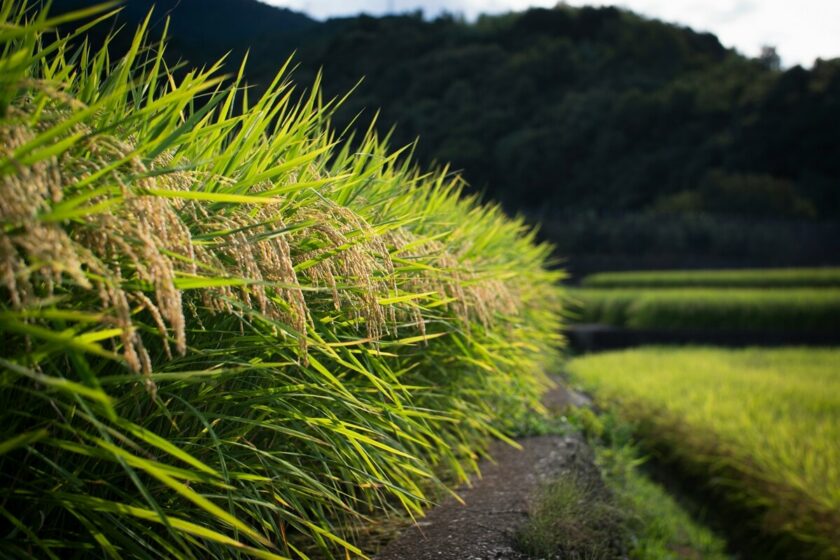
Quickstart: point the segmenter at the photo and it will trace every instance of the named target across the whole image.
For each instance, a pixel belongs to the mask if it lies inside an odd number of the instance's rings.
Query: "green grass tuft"
[[[557,478],[540,488],[529,513],[529,521],[516,535],[517,548],[535,558],[560,558],[572,560],[610,560],[621,557],[621,548],[624,537],[624,513],[612,499],[600,482],[583,474],[573,472]],[[595,477],[598,473],[588,473]]]
[[[730,557],[725,553],[726,542],[689,514],[687,510],[665,489],[650,478],[641,468],[646,461],[635,439],[634,426],[622,420],[613,411],[596,414],[586,407],[570,411],[570,421],[582,429],[595,452],[596,462],[601,470],[606,485],[614,497],[615,504],[625,513],[623,522],[629,557],[636,560],[669,560],[686,559],[723,560]]]

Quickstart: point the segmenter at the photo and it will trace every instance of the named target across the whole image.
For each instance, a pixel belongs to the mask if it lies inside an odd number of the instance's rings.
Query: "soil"
[[[580,324],[568,326],[565,333],[573,350],[580,352],[590,352],[634,348],[642,345],[685,344],[711,345],[725,347],[808,345],[813,346],[832,346],[840,344],[840,331],[729,330],[725,329],[641,329],[618,327],[599,324]]]
[[[513,548],[515,532],[527,521],[530,507],[529,500],[541,484],[574,471],[599,476],[592,459],[592,452],[580,437],[573,435],[561,436],[537,436],[518,440],[521,450],[497,441],[490,449],[493,462],[483,461],[480,467],[482,475],[469,486],[459,488],[458,495],[464,500],[463,504],[450,497],[388,544],[375,558],[379,560],[525,560],[529,558]],[[559,387],[547,395],[545,403],[551,410],[561,410],[568,404],[577,402],[581,397]]]

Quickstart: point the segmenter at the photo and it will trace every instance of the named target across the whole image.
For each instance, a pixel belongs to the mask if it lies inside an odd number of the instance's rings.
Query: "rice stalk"
[[[2,556],[183,558],[362,556],[354,532],[372,517],[405,511],[420,517],[441,474],[464,481],[492,437],[504,437],[505,419],[537,403],[559,346],[560,272],[547,269],[551,248],[537,243],[523,222],[461,195],[461,180],[444,170],[423,173],[371,131],[356,142],[335,137],[328,124],[336,103],[295,91],[284,66],[261,99],[246,104],[242,76],[226,79],[213,68],[173,74],[164,56],[164,42],[149,39],[147,18],[122,59],[88,46],[77,33],[58,38],[49,30],[57,24],[37,4],[3,1],[0,32],[0,140],[0,328],[5,344],[0,352],[2,427],[0,438],[0,514],[9,523],[0,542]]]

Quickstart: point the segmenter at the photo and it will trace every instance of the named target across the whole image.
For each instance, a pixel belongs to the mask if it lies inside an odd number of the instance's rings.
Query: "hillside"
[[[833,185],[840,179],[839,141],[832,132],[840,122],[840,61],[824,62],[809,71],[798,67],[781,73],[723,48],[714,36],[646,19],[617,9],[559,8],[481,19],[473,26],[445,19],[430,22],[414,17],[376,19],[363,17],[331,23],[332,38],[311,49],[300,48],[305,68],[324,66],[328,91],[339,95],[363,75],[367,78],[345,108],[348,116],[363,108],[382,107],[383,126],[398,123],[395,142],[407,142],[420,135],[418,154],[424,160],[453,161],[478,188],[484,187],[510,209],[599,210],[681,209],[806,218],[840,216],[840,199]]]
[[[363,111],[363,126],[381,108],[378,124],[383,132],[396,125],[391,142],[400,146],[420,138],[415,154],[422,163],[452,162],[474,187],[513,212],[521,212],[547,224],[545,233],[567,253],[581,252],[589,241],[580,231],[591,232],[599,249],[621,253],[634,251],[621,240],[638,238],[661,253],[702,252],[718,256],[795,259],[803,256],[797,247],[820,245],[813,240],[832,238],[836,230],[807,224],[840,220],[840,136],[840,60],[818,61],[813,68],[776,69],[771,61],[748,59],[722,46],[715,36],[650,19],[616,8],[557,8],[481,17],[475,24],[444,16],[429,22],[419,14],[379,18],[364,16],[319,22],[249,0],[213,0],[194,13],[189,9],[197,0],[171,1],[173,51],[199,65],[231,49],[231,72],[247,46],[252,49],[246,76],[251,84],[267,85],[276,66],[296,49],[298,83],[310,83],[319,67],[324,69],[326,95],[340,96],[366,77],[335,118],[344,125]],[[130,1],[124,18],[138,20],[152,0]],[[733,248],[716,233],[728,228],[741,232]],[[814,251],[808,258],[819,261],[835,251]],[[675,228],[682,243],[673,244]]]

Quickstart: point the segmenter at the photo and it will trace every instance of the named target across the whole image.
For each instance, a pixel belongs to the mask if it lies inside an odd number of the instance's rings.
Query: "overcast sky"
[[[566,3],[573,5],[605,5],[614,4],[629,8],[644,15],[682,24],[715,33],[723,44],[751,56],[758,55],[762,45],[775,45],[785,65],[802,64],[810,67],[816,57],[829,58],[840,57],[840,0],[622,0],[607,2],[570,0]],[[272,4],[286,6],[318,18],[356,14],[363,11],[372,14],[411,11],[421,7],[427,16],[433,16],[445,9],[473,18],[479,13],[495,13],[526,8],[530,6],[554,6],[557,0],[262,0]]]

